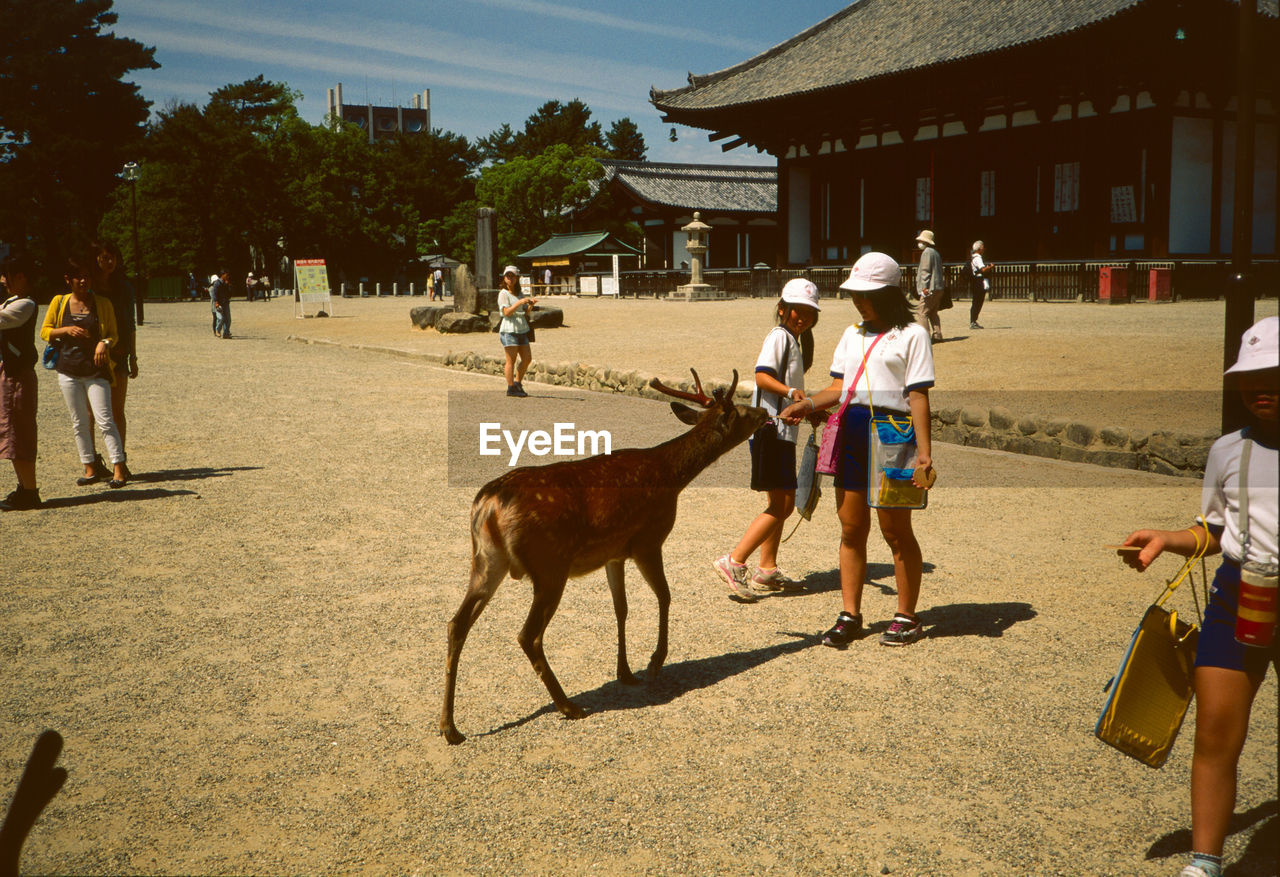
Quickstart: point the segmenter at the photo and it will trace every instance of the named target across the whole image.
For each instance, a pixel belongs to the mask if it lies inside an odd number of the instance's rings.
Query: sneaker
[[[980,330],[985,328],[976,322],[971,322],[969,328],[972,330]]]
[[[514,383],[507,388],[507,395],[513,397],[527,397],[528,395],[518,383]]]
[[[1180,872],[1179,877],[1208,877],[1208,873],[1203,869],[1197,866],[1192,865],[1188,865]]]
[[[822,644],[828,646],[836,648],[844,648],[861,635],[863,619],[861,615],[854,616],[846,611],[840,611],[835,624],[823,634]]]
[[[42,504],[38,489],[26,489],[19,486],[0,502],[0,509],[7,510],[29,510],[41,508]]]
[[[751,581],[752,587],[758,591],[770,592],[783,591],[790,592],[803,591],[804,587],[802,583],[791,578],[779,568],[768,569],[758,566],[756,572]]]
[[[896,612],[887,630],[880,638],[880,644],[888,646],[903,646],[914,642],[920,638],[922,631],[922,627],[918,618],[913,618]]]
[[[757,594],[753,592],[748,581],[747,565],[734,563],[728,554],[715,560],[713,566],[721,580],[728,586],[732,596],[743,602],[756,602],[759,598]]]

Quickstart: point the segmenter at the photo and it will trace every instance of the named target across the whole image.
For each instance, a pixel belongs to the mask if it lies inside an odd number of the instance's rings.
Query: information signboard
[[[295,316],[299,318],[308,316],[308,306],[315,308],[313,316],[323,315],[328,316],[332,315],[332,301],[325,259],[297,259],[295,263]]]

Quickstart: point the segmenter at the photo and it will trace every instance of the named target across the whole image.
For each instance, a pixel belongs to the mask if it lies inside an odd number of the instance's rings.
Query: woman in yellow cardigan
[[[114,378],[114,364],[110,355],[112,347],[118,343],[118,331],[111,301],[90,291],[90,264],[86,258],[74,257],[68,260],[65,278],[70,292],[55,297],[47,310],[40,336],[58,349],[57,373],[60,387],[71,415],[77,448],[86,474],[76,480],[82,486],[93,484],[105,477],[97,470],[91,431],[95,418],[100,430],[114,470],[109,484],[111,488],[123,487],[128,479],[124,450],[112,415],[111,388]]]

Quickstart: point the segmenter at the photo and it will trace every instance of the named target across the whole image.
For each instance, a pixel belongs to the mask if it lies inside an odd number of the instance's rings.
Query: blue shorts
[[[845,409],[841,439],[841,447],[838,452],[836,472],[834,476],[835,487],[866,493],[868,489],[868,429],[871,417],[870,408],[851,404]]]
[[[1224,560],[1215,575],[1199,636],[1195,666],[1213,667],[1241,671],[1253,675],[1265,675],[1267,665],[1280,666],[1277,661],[1280,656],[1280,639],[1274,640],[1270,647],[1262,648],[1241,644],[1234,639],[1241,568],[1232,560]]]
[[[796,443],[779,438],[775,426],[769,422],[757,432],[750,441],[751,467],[751,489],[757,491],[782,490],[795,491],[797,487],[796,466],[797,458]]]
[[[518,347],[530,345],[527,333],[512,333],[500,332],[499,336],[502,347]]]

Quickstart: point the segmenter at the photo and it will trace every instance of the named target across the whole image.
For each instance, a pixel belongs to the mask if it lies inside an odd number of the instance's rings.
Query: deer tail
[[[508,537],[509,529],[503,523],[505,509],[500,498],[496,494],[482,492],[473,503],[471,519],[471,529],[473,553],[473,568],[488,567],[496,563],[508,566],[511,576],[517,580],[523,578],[525,572],[515,553]]]

